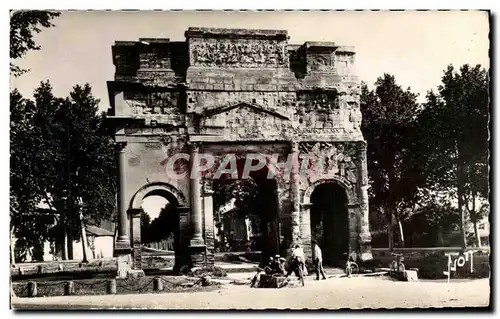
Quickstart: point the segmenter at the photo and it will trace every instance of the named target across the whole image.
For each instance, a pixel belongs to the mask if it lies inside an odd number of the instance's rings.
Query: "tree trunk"
[[[443,231],[441,227],[442,226],[437,226],[439,227],[437,231],[437,239],[439,247],[443,247],[444,245]]]
[[[460,218],[460,223],[462,242],[462,248],[466,248],[467,246],[466,227],[466,222],[465,213],[463,208],[464,204],[463,198],[464,198],[463,175],[463,171],[462,173],[463,168],[460,159],[457,165],[457,169],[458,171],[457,178],[458,186],[457,184],[458,206],[458,210]]]
[[[462,196],[460,191],[459,190],[458,201],[458,207],[460,218],[460,225],[461,233],[462,241],[461,239],[462,248],[466,248],[467,246],[466,226],[466,222],[465,213],[463,209],[463,201]]]
[[[81,228],[81,237],[83,253],[83,262],[88,262],[87,249],[88,251],[88,243],[86,233],[85,225],[84,225],[82,212],[80,210],[79,216]]]
[[[474,230],[475,234],[476,242],[477,247],[480,248],[482,247],[480,233],[479,235],[479,230],[477,220],[474,220]]]
[[[72,199],[71,201],[69,197],[66,202],[67,208],[67,235],[68,253],[68,257],[69,261],[74,259],[73,248],[73,243],[74,239],[73,234],[73,230],[72,225],[73,227],[72,204]]]
[[[116,221],[114,224],[114,228],[113,245],[113,252],[115,251],[115,247],[117,239],[118,233],[118,225]]]
[[[63,227],[63,234],[62,249],[62,253],[61,251],[62,256],[62,260],[68,260],[68,243],[67,232],[66,227]]]
[[[67,246],[68,260],[73,260],[73,236],[71,226],[68,226],[67,228],[66,241]]]
[[[393,172],[394,171],[390,170],[388,176],[389,196],[387,206],[386,208],[388,212],[389,216],[389,229],[388,233],[389,239],[389,249],[392,253],[394,246],[393,226],[394,222],[394,208],[392,198],[393,198],[392,193],[392,182],[394,181]]]
[[[398,218],[399,231],[400,235],[400,239],[401,247],[404,248],[405,246],[404,235],[402,223],[400,219]]]
[[[15,242],[14,229],[11,229],[10,234],[10,249],[11,261],[11,265],[14,265],[15,263]]]
[[[472,210],[470,210],[470,216],[473,223],[474,229],[474,233],[476,241],[476,245],[479,249],[482,245],[481,244],[481,238],[479,232],[476,209],[475,208],[475,202],[476,198],[474,193],[472,196]]]
[[[389,249],[392,253],[394,247],[393,242],[393,215],[392,211],[388,206],[387,211],[388,215],[389,213],[389,217],[388,236],[388,241]]]

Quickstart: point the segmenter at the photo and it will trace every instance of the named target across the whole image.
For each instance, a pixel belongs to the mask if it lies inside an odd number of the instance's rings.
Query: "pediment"
[[[205,135],[220,136],[226,140],[234,140],[263,138],[280,134],[284,128],[288,127],[291,123],[290,119],[286,116],[275,111],[267,109],[262,106],[243,102],[228,106],[220,107],[205,111],[202,115],[199,124],[199,133]]]
[[[205,111],[202,115],[203,118],[210,118],[215,117],[219,114],[227,113],[228,112],[239,109],[247,109],[251,113],[266,115],[278,118],[282,120],[289,120],[289,117],[272,110],[267,109],[259,105],[245,102],[241,102],[233,105],[219,107]]]

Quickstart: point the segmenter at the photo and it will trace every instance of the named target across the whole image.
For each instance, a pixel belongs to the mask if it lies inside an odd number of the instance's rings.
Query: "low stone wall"
[[[85,263],[80,261],[58,261],[38,263],[26,263],[16,264],[11,267],[10,272],[12,280],[20,280],[32,278],[36,278],[58,276],[66,276],[83,277],[107,273],[116,274],[118,267],[117,260],[113,258],[108,259],[96,259]]]
[[[179,276],[140,276],[121,279],[93,279],[73,280],[61,281],[63,280],[51,281],[27,281],[12,283],[11,287],[13,295],[20,298],[31,297],[42,297],[70,295],[82,296],[87,295],[128,294],[136,294],[166,292],[193,292],[201,289],[208,290],[220,287],[220,283],[212,282],[210,287],[203,287],[200,278]]]
[[[464,251],[461,247],[431,247],[427,248],[397,248],[393,249],[393,253],[402,253],[404,257],[404,263],[407,268],[419,268],[419,277],[433,279],[448,278],[443,272],[448,271],[448,264],[451,260],[450,269],[451,267],[451,278],[488,278],[490,273],[490,248],[485,248],[477,249],[473,248],[469,248]],[[394,258],[388,248],[372,248],[373,259],[372,264],[378,267],[389,268]],[[472,272],[471,269],[471,260],[472,262]],[[462,260],[458,261],[462,256]],[[457,269],[453,270],[454,266]]]
[[[163,256],[147,255],[143,255],[142,258],[142,269],[146,270],[149,269],[162,269],[173,268],[175,264],[175,256]]]

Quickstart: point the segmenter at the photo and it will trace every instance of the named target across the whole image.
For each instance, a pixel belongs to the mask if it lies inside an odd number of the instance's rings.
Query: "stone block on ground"
[[[266,274],[262,274],[260,278],[259,286],[257,287],[262,288],[280,288],[284,287],[287,283],[288,281],[286,277],[281,277],[268,275]]]
[[[127,274],[127,278],[130,279],[130,278],[135,279],[143,277],[145,277],[145,274],[143,270],[138,270],[130,269],[132,270],[128,270]]]
[[[202,286],[210,286],[212,281],[210,276],[204,276],[200,279],[202,280],[201,283],[202,281]]]
[[[408,282],[414,281],[418,281],[418,276],[416,271],[412,270],[406,270],[403,275],[404,281],[410,281]]]

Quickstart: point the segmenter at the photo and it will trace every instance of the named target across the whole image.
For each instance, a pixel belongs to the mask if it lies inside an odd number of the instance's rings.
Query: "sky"
[[[55,27],[44,30],[34,38],[43,49],[28,53],[25,58],[16,61],[17,65],[32,70],[27,74],[11,80],[11,86],[18,88],[23,95],[30,96],[41,81],[50,80],[57,96],[67,96],[74,85],[88,83],[92,86],[94,95],[101,99],[101,111],[109,108],[106,81],[113,80],[114,68],[112,61],[111,47],[115,41],[133,41],[142,38],[168,38],[172,41],[183,41],[185,31],[191,26],[203,27],[236,28],[286,29],[290,37],[289,43],[301,44],[307,41],[327,41],[356,47],[356,71],[361,80],[371,85],[385,73],[393,74],[399,84],[419,94],[422,102],[428,89],[435,89],[439,85],[443,71],[449,63],[457,67],[466,63],[489,67],[489,25],[487,12],[473,11],[429,12],[408,11],[404,12],[356,12],[352,11],[338,12],[305,11],[285,12],[197,12],[193,11],[171,12],[76,11],[63,13],[54,20]]]
[[[419,101],[423,101],[428,90],[437,88],[440,83],[443,71],[450,64],[458,67],[466,63],[489,67],[489,23],[487,13],[474,11],[430,12],[355,12],[351,11],[339,12],[300,12],[193,12],[169,12],[78,11],[63,13],[53,21],[55,27],[45,29],[35,37],[35,42],[41,46],[41,50],[29,52],[24,58],[14,62],[21,67],[30,69],[29,73],[17,78],[11,78],[11,86],[17,88],[24,96],[30,96],[41,81],[50,80],[56,96],[67,96],[74,85],[89,83],[93,90],[93,94],[101,100],[100,109],[104,112],[109,106],[106,81],[113,80],[114,72],[111,47],[115,41],[135,41],[141,38],[168,38],[172,41],[185,41],[184,32],[190,27],[247,28],[288,30],[290,44],[301,44],[307,41],[321,41],[334,42],[340,45],[353,45],[356,50],[356,71],[361,80],[371,85],[385,73],[394,75],[398,84],[419,94]],[[143,207],[153,218],[157,217],[161,208],[165,205],[164,198],[151,197],[144,201]]]
[[[159,196],[151,196],[144,198],[141,206],[142,206],[143,210],[148,214],[151,219],[151,221],[158,217],[160,213],[162,208],[167,204],[168,204],[168,200],[163,197]]]

